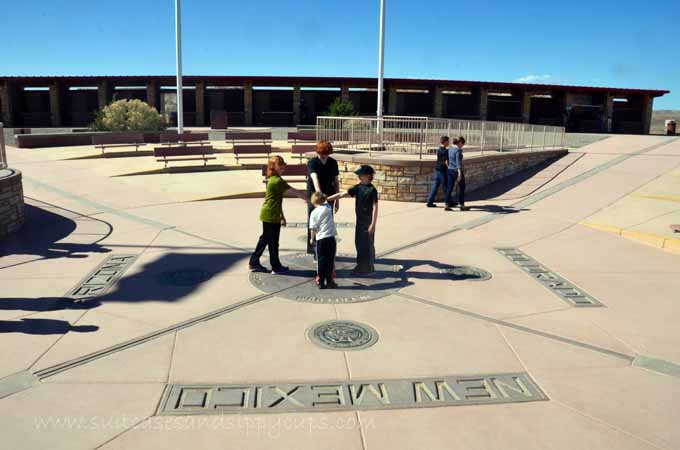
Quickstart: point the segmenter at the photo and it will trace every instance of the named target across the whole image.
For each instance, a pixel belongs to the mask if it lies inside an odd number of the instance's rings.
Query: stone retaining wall
[[[338,161],[340,172],[341,190],[345,190],[357,183],[357,177],[353,172],[362,164],[370,164],[376,171],[373,183],[384,200],[419,202],[426,202],[432,184],[435,161],[429,161],[394,159],[336,153],[332,156]],[[544,151],[501,153],[466,158],[464,162],[467,191],[472,191],[548,160],[557,159],[567,154],[568,150],[548,150]],[[444,196],[439,192],[438,201]]]
[[[0,171],[0,239],[7,235],[19,229],[23,224],[25,219],[24,212],[24,202],[21,172],[13,169],[4,169]]]

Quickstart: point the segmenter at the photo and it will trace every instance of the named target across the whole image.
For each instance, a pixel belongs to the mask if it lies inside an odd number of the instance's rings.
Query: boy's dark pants
[[[369,234],[368,230],[369,224],[363,224],[358,221],[355,231],[355,245],[357,253],[357,265],[355,270],[360,273],[371,273],[375,271],[374,263],[375,259],[374,236]]]
[[[312,211],[315,209],[315,205],[308,203],[307,226],[307,253],[312,255],[316,255],[315,251],[315,247],[314,245],[310,243],[311,233],[311,231],[309,227],[309,222]],[[334,209],[334,202],[329,202],[330,203]]]
[[[250,258],[249,266],[255,266],[259,265],[259,260],[265,249],[265,246],[269,248],[270,263],[273,270],[282,267],[282,265],[279,259],[279,243],[281,224],[262,222],[263,227],[263,231],[257,243],[255,250]]]
[[[335,237],[328,237],[316,241],[317,266],[317,270],[319,277],[319,285],[324,286],[333,282],[333,274],[334,262],[336,254],[336,241]]]
[[[432,205],[435,201],[438,190],[441,184],[444,193],[448,189],[447,175],[447,171],[440,171],[435,169],[433,183],[432,187],[427,203]]]
[[[448,170],[448,183],[446,191],[445,199],[445,203],[447,206],[451,205],[451,196],[454,188],[458,183],[458,204],[463,207],[465,203],[465,178],[462,173],[460,182],[456,183],[458,175],[458,170],[453,170]]]

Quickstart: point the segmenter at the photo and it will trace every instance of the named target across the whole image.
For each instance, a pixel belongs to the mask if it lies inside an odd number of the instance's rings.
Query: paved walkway
[[[282,231],[282,251],[294,271],[287,277],[249,276],[246,259],[257,237],[259,200],[180,202],[161,191],[105,175],[82,161],[54,161],[43,151],[8,149],[11,165],[23,172],[30,222],[20,235],[1,244],[0,275],[4,292],[0,304],[0,435],[4,449],[292,448],[359,449],[671,449],[680,448],[680,328],[677,324],[680,255],[578,224],[679,168],[680,142],[666,137],[614,137],[582,148],[551,165],[515,177],[474,195],[471,211],[447,213],[417,204],[382,202],[376,242],[380,266],[376,278],[352,278],[346,271],[353,255],[352,204],[344,201],[336,221],[341,222],[338,267],[343,289],[321,295],[312,286],[310,261],[303,257],[305,204],[290,198],[284,204],[291,226]]]

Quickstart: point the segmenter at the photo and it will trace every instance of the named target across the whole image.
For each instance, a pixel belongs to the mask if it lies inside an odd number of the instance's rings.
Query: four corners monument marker
[[[190,385],[172,385],[168,387],[159,408],[158,414],[167,415],[284,412],[324,411],[418,408],[541,401],[548,399],[532,378],[527,373],[511,373],[473,376],[447,376],[436,378],[358,381],[347,382],[329,381],[278,384],[194,386]]]

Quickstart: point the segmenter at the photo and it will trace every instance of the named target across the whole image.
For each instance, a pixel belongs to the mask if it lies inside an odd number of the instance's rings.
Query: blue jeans
[[[434,203],[439,187],[442,186],[442,190],[446,191],[448,185],[447,182],[447,175],[446,171],[439,171],[435,169],[434,174],[434,179],[432,189],[430,194],[428,198],[428,204]]]
[[[460,204],[460,206],[464,206],[465,200],[465,178],[462,174],[460,181],[456,183],[459,174],[458,170],[454,169],[449,169],[447,174],[448,178],[448,183],[445,196],[445,203],[447,206],[451,206],[455,204]],[[451,199],[453,190],[456,186],[457,183],[458,202],[451,202]]]

